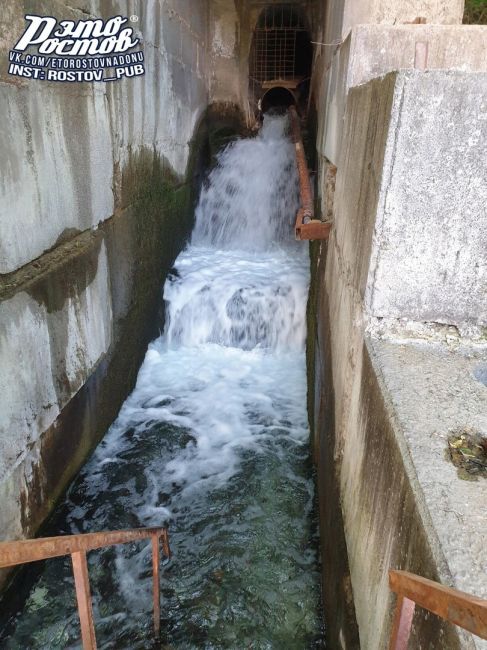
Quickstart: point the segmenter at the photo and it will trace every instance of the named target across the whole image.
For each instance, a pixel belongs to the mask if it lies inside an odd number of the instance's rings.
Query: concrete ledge
[[[461,432],[477,432],[487,438],[487,387],[475,375],[481,376],[480,370],[487,367],[487,347],[449,346],[425,343],[369,340],[368,345],[395,421],[400,429],[421,490],[417,496],[427,510],[456,587],[487,600],[487,561],[484,550],[487,546],[487,478],[460,472],[449,459],[448,437]]]
[[[321,538],[323,547],[325,606],[332,619],[327,625],[329,647],[358,648],[358,641],[354,638],[352,614],[356,616],[362,649],[375,650],[387,647],[392,623],[394,600],[388,586],[389,568],[404,569],[443,583],[473,592],[482,593],[485,534],[480,515],[485,516],[485,497],[482,483],[466,483],[466,490],[455,494],[456,470],[444,459],[445,439],[433,435],[439,430],[449,431],[457,422],[448,418],[464,395],[460,391],[450,408],[445,408],[460,379],[455,372],[449,379],[448,390],[436,390],[434,378],[436,366],[430,366],[421,386],[417,380],[431,356],[440,353],[364,339],[360,325],[360,305],[356,296],[332,262],[334,250],[328,250],[327,272],[329,289],[322,281],[325,253],[324,246],[318,256],[312,287],[314,306],[310,311],[311,331],[315,333],[311,355],[314,368],[314,397],[311,401],[315,456],[318,466]],[[414,623],[411,647],[461,649],[484,648],[468,634],[418,610]],[[480,400],[475,410],[471,410],[472,399],[466,407],[472,421],[482,420],[487,389],[479,385],[474,400]],[[464,531],[456,514],[468,516],[470,503],[473,507],[474,518]],[[442,382],[451,362],[447,352],[442,359]],[[474,551],[462,549],[473,529]],[[410,354],[407,370],[395,357]],[[463,373],[478,362],[465,357]],[[445,412],[435,428],[435,416],[442,408]],[[467,493],[468,498],[457,512],[457,506]],[[471,574],[477,574],[474,584],[468,582]],[[418,364],[417,355],[423,355],[423,365]],[[447,519],[443,520],[445,508],[450,509]],[[472,383],[466,383],[465,392],[469,393]],[[429,409],[428,419],[424,417],[424,409]]]
[[[455,25],[373,25],[356,25],[335,53],[322,85],[324,89],[320,102],[322,110],[326,109],[318,144],[319,151],[337,166],[340,151],[343,123],[348,92],[353,87],[366,83],[372,79],[394,71],[415,68],[416,43],[427,43],[428,51],[426,69],[431,70],[453,70],[465,72],[487,72],[487,60],[485,56],[487,45],[487,26]]]
[[[431,370],[424,378],[427,394],[418,395],[418,378],[424,368],[415,365],[414,352],[402,350],[403,355],[411,354],[411,366],[388,364],[389,375],[384,382],[385,354],[377,355],[377,347],[369,341],[363,346],[359,387],[359,402],[353,419],[349,420],[347,434],[343,444],[340,478],[342,500],[349,561],[362,648],[387,648],[393,602],[388,586],[388,568],[399,568],[478,594],[485,586],[479,587],[485,576],[479,563],[484,561],[480,549],[485,547],[485,527],[479,519],[474,519],[466,529],[450,508],[468,494],[467,500],[459,510],[467,515],[470,504],[477,515],[483,509],[482,484],[467,483],[465,491],[451,480],[457,471],[444,460],[445,440],[432,438],[442,425],[448,427],[450,410],[445,410],[448,392],[438,395]],[[419,611],[415,618],[412,647],[479,648],[472,636],[453,626],[442,622]],[[477,548],[473,552],[464,546],[474,528],[475,534],[471,541]],[[425,433],[443,408],[445,415]],[[434,463],[428,468],[432,455],[440,461],[440,467]],[[397,409],[398,401],[406,395],[408,401],[402,401],[402,411]],[[452,492],[458,489],[458,494],[445,494],[445,488]],[[460,563],[455,564],[454,546]],[[425,411],[429,409],[429,417],[425,419]],[[436,502],[431,497],[440,495]]]

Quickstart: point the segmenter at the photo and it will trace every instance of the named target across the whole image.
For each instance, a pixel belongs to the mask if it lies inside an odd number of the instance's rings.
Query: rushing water
[[[167,648],[304,649],[323,646],[313,482],[307,422],[304,348],[308,261],[304,246],[292,241],[292,223],[297,205],[297,184],[292,145],[285,134],[286,117],[268,116],[257,138],[236,141],[225,149],[201,194],[192,242],[179,257],[164,290],[167,314],[166,332],[149,346],[136,386],[109,431],[68,492],[54,519],[53,534],[168,524],[174,557],[162,568],[162,646]],[[141,543],[90,553],[89,562],[97,637],[100,648],[154,648],[151,638],[151,567],[150,544]],[[69,559],[47,561],[21,612],[14,615],[4,630],[1,648],[79,648],[79,631]]]

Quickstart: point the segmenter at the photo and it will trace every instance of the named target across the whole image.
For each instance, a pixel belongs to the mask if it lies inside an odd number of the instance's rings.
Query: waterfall
[[[292,240],[292,226],[298,206],[298,180],[295,163],[294,145],[286,135],[288,117],[267,115],[257,137],[235,141],[220,154],[217,167],[212,171],[202,192],[196,212],[196,222],[192,243],[197,246],[209,246],[219,249],[235,249],[253,252],[267,251]]]
[[[58,530],[75,532],[168,524],[175,558],[163,569],[163,629],[171,648],[304,648],[322,647],[317,533],[306,408],[305,323],[309,263],[306,248],[292,239],[298,195],[293,145],[287,136],[287,117],[267,116],[257,137],[233,141],[220,155],[201,192],[192,241],[178,259],[165,285],[166,325],[164,333],[149,346],[135,388],[123,406],[118,417],[68,493],[57,514]],[[120,547],[100,553],[94,583],[97,635],[112,647],[148,648],[150,629],[150,558],[146,549]],[[47,566],[16,625],[15,638],[21,647],[65,647],[76,638],[76,613],[58,590],[59,581],[71,581],[70,566],[65,563],[63,570]]]

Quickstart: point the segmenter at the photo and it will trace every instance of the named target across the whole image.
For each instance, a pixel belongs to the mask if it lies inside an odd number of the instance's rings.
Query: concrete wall
[[[210,94],[211,102],[219,102],[232,103],[244,108],[245,102],[245,80],[240,77],[240,46],[242,35],[241,15],[237,3],[233,0],[213,0],[210,5],[209,33],[211,53]]]
[[[487,259],[485,253],[487,249],[487,190],[485,183],[487,160],[482,150],[487,134],[487,73],[462,73],[452,72],[411,73],[402,76],[396,87],[392,115],[395,137],[387,145],[383,179],[374,234],[374,248],[368,273],[365,303],[370,315],[377,319],[407,319],[419,322],[432,322],[453,325],[463,332],[481,337],[483,327],[487,326]]]
[[[415,71],[390,74],[349,90],[334,197],[334,228],[328,245],[314,244],[310,324],[311,375],[315,390],[310,401],[316,453],[321,460],[319,475],[323,539],[332,547],[338,521],[342,517],[347,559],[333,580],[346,586],[349,574],[362,649],[387,647],[393,600],[387,586],[388,568],[402,568],[483,596],[481,550],[486,540],[482,520],[486,499],[480,483],[460,481],[446,455],[448,433],[463,425],[483,431],[487,396],[481,385],[476,388],[464,379],[487,354],[484,337],[485,307],[480,295],[485,295],[485,202],[477,179],[485,174],[482,134],[485,127],[487,77],[485,73]],[[435,619],[418,616],[414,626],[412,648],[474,648],[473,638]],[[356,647],[340,624],[331,630],[336,647]],[[342,585],[339,620],[346,621],[348,592]],[[329,504],[323,486],[331,484],[330,474],[335,477],[336,500]],[[471,544],[462,540],[467,519]],[[459,327],[453,342],[448,335],[453,325]],[[450,366],[450,379],[441,364],[441,359]]]
[[[413,22],[418,18],[424,18],[426,23],[439,24],[460,24],[462,20],[464,7],[464,0],[403,0],[399,3],[391,2],[387,0],[363,0],[358,3],[353,0],[344,0],[344,13],[342,35],[346,35],[354,25],[369,23],[394,24]]]
[[[162,153],[177,174],[184,174],[189,153],[188,144],[197,121],[207,103],[206,27],[206,4],[198,3],[196,12],[191,3],[153,1],[140,4],[139,21],[148,76],[111,85],[108,90],[106,84],[50,84],[25,81],[6,75],[7,53],[24,27],[23,15],[30,10],[21,3],[11,3],[11,13],[3,13],[9,29],[2,41],[1,110],[9,126],[0,133],[0,146],[3,153],[0,225],[2,232],[0,247],[0,273],[12,272],[52,247],[66,229],[75,228],[81,231],[94,226],[114,213],[114,169],[124,167],[128,147],[153,146]],[[92,2],[90,9],[94,17],[131,14],[126,2]],[[68,19],[86,18],[86,14],[59,1],[45,6],[56,16]]]
[[[487,64],[484,54],[487,43],[487,34],[485,28],[476,26],[422,25],[400,25],[396,26],[366,24],[355,26],[341,45],[332,50],[327,71],[316,77],[319,86],[315,91],[320,105],[321,127],[318,138],[320,153],[337,166],[340,149],[344,115],[349,89],[391,71],[418,67],[420,61],[416,59],[416,45],[427,46],[426,69],[445,69],[467,71],[487,71]]]
[[[64,19],[138,14],[146,68],[145,77],[106,84],[53,84],[10,77],[6,73],[7,52],[24,28],[23,15],[32,11],[32,2],[5,2],[0,20],[0,108],[3,118],[0,133],[0,291],[0,493],[1,497],[0,524],[2,540],[32,535],[49,512],[55,500],[116,415],[118,408],[132,387],[148,341],[157,333],[162,281],[191,226],[191,179],[198,144],[190,145],[208,102],[208,4],[167,0],[143,2],[66,2],[51,0],[35,5],[36,12]]]

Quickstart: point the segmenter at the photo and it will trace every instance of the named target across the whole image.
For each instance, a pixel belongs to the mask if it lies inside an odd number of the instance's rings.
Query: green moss
[[[465,3],[463,22],[464,24],[468,24],[487,25],[487,0],[466,0]]]
[[[317,315],[319,292],[319,274],[317,268],[321,241],[312,241],[310,244],[310,284],[307,305],[307,314],[306,312],[307,323],[306,356],[307,374],[307,398],[308,418],[312,439],[314,438],[313,427],[314,429],[313,415],[315,406],[314,401],[314,391],[316,372],[315,348],[317,333]]]

